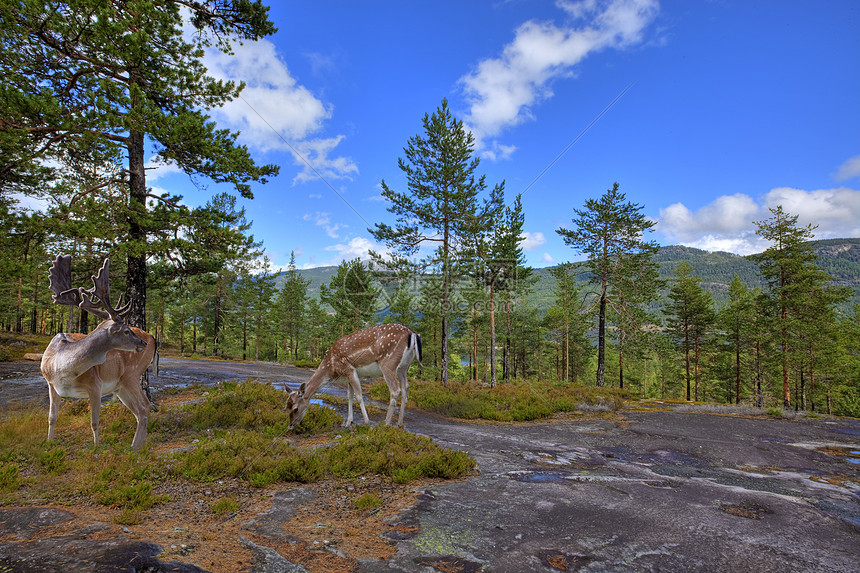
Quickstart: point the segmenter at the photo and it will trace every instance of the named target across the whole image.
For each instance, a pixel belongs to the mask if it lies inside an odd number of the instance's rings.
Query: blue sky
[[[273,37],[236,47],[234,56],[210,54],[206,61],[212,75],[247,82],[242,98],[210,113],[220,126],[238,130],[258,162],[280,164],[281,174],[265,185],[254,185],[254,199],[242,203],[274,266],[283,268],[293,250],[300,268],[334,264],[379,249],[366,229],[377,222],[394,222],[379,194],[382,179],[395,190],[407,190],[397,162],[409,137],[423,133],[421,120],[446,98],[453,113],[473,131],[489,187],[505,180],[508,202],[522,191],[526,218],[523,244],[530,265],[540,267],[581,258],[556,233],[589,198],[597,198],[614,183],[658,225],[651,237],[662,245],[676,244],[747,254],[767,247],[755,237],[753,221],[768,219],[768,208],[780,204],[804,223],[817,224],[816,238],[860,237],[860,2],[853,0],[718,0],[452,1],[324,1],[271,3],[270,18],[280,30]],[[183,174],[164,168],[148,172],[151,187],[183,194],[191,205],[205,202],[219,186],[197,191]]]

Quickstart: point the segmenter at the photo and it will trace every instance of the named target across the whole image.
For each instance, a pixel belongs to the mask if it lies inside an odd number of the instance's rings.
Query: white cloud
[[[656,230],[663,234],[668,243],[677,243],[710,251],[727,251],[743,255],[760,252],[769,245],[756,235],[755,221],[767,220],[770,216],[768,209],[781,205],[789,215],[798,215],[798,225],[814,224],[819,226],[815,231],[816,239],[853,237],[860,237],[860,190],[841,188],[809,191],[790,188],[776,188],[764,195],[759,203],[745,194],[723,195],[694,213],[680,202],[661,209]]]
[[[380,247],[372,241],[363,237],[354,237],[347,242],[333,245],[326,247],[325,250],[336,253],[335,257],[323,265],[336,265],[345,260],[351,260],[358,258],[363,261],[369,259],[369,250],[374,250],[378,252],[386,252],[385,249],[380,249]]]
[[[721,196],[695,213],[691,212],[683,203],[677,203],[660,210],[658,230],[680,241],[694,241],[707,234],[730,235],[741,231],[750,226],[752,222],[760,214],[760,206],[750,197],[742,193],[728,196]]]
[[[573,75],[573,68],[591,53],[608,48],[624,48],[641,41],[644,29],[656,16],[659,6],[656,0],[587,0],[579,2],[561,1],[557,3],[573,21],[565,25],[531,20],[523,24],[516,30],[514,40],[504,47],[501,56],[481,61],[473,71],[459,79],[471,107],[466,122],[472,129],[479,147],[488,146],[483,141],[497,136],[505,129],[533,118],[533,105],[553,96],[551,85],[553,80]]]
[[[331,157],[336,146],[343,140],[344,136],[317,137],[333,114],[333,108],[315,97],[312,92],[293,78],[285,62],[281,60],[273,43],[264,39],[233,46],[232,56],[213,49],[207,50],[204,61],[210,75],[218,79],[245,82],[246,86],[239,97],[221,107],[209,111],[218,124],[240,132],[240,142],[263,152],[278,151],[289,151],[302,169],[292,182],[303,182],[317,178],[314,170],[325,179],[346,178],[359,171],[354,161],[347,157]]]
[[[542,256],[541,260],[548,265],[552,265],[556,264],[556,260],[553,256],[548,253],[545,252]]]
[[[328,212],[317,212],[312,215],[308,214],[303,215],[303,220],[312,222],[316,225],[323,228],[328,236],[331,238],[339,238],[338,231],[345,226],[337,223],[332,223]]]
[[[331,109],[318,99],[306,88],[298,84],[283,61],[279,59],[275,45],[266,39],[234,46],[234,53],[229,55],[217,50],[208,50],[204,59],[209,74],[218,79],[243,81],[247,84],[240,97],[213,111],[216,116],[243,132],[243,139],[264,150],[281,149],[284,145],[277,133],[290,140],[303,139],[320,129],[325,121],[331,117]]]
[[[546,238],[542,232],[523,232],[521,236],[521,246],[524,251],[531,251],[536,249],[546,243]]]
[[[339,179],[351,179],[352,175],[358,174],[358,167],[351,159],[343,157],[329,157],[329,155],[345,136],[338,136],[334,138],[317,139],[300,142],[294,146],[295,150],[293,154],[296,165],[303,168],[294,178],[293,183],[302,183],[320,178],[324,180]]]
[[[851,157],[838,167],[836,173],[833,174],[834,180],[842,182],[856,177],[860,177],[860,155]]]
[[[798,216],[798,224],[803,225],[811,224],[819,226],[814,232],[817,239],[852,237],[860,236],[860,190],[850,189],[846,187],[809,191],[785,187],[773,189],[764,196],[764,206],[771,209],[781,204],[785,212]]]
[[[512,145],[505,145],[495,141],[489,143],[489,147],[486,147],[479,151],[482,159],[486,159],[492,161],[499,161],[509,159],[517,149],[517,147]]]
[[[153,156],[147,162],[145,166],[147,183],[154,182],[166,176],[183,172],[174,162],[162,162],[158,156]]]

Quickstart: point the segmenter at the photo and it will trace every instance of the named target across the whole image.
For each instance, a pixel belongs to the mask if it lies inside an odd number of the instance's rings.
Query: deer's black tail
[[[417,358],[419,365],[423,367],[422,359],[423,357],[422,352],[422,348],[421,335],[413,331],[410,336],[410,346],[415,345],[417,352]]]

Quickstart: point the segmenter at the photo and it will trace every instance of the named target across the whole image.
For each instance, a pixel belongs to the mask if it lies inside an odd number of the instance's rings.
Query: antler
[[[113,308],[110,303],[109,276],[109,259],[105,259],[103,265],[96,275],[92,277],[94,286],[92,289],[76,288],[71,287],[71,255],[59,255],[50,268],[49,275],[50,290],[54,293],[52,297],[55,304],[70,305],[78,306],[91,314],[104,320],[111,319],[115,321],[122,321],[131,308],[131,301],[118,309]],[[122,297],[120,297],[120,306],[122,303]]]
[[[81,297],[77,288],[71,287],[71,255],[59,255],[50,268],[49,273],[49,288],[53,293],[52,298],[55,304],[78,306],[81,302]]]
[[[103,265],[96,275],[92,277],[94,287],[91,289],[78,288],[82,300],[79,306],[91,313],[104,319],[110,319],[120,322],[130,310],[131,302],[118,309],[113,308],[110,303],[109,274],[109,259],[105,259]]]

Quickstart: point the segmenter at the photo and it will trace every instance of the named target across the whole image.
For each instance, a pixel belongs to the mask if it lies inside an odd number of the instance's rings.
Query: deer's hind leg
[[[141,386],[137,380],[129,382],[124,380],[124,383],[117,387],[115,393],[122,403],[132,412],[136,419],[137,425],[132,444],[132,449],[137,450],[141,449],[145,444],[147,437],[147,431],[148,415],[151,407],[150,402]]]
[[[405,411],[407,401],[408,381],[407,377],[408,367],[407,365],[406,368],[400,368],[397,372],[397,378],[399,383],[401,398],[400,408],[397,425],[403,427],[404,423]]]
[[[405,404],[405,393],[402,393],[399,378],[395,370],[387,368],[382,368],[382,373],[389,390],[389,403],[385,420],[385,425],[391,425],[391,422],[398,398],[402,397],[402,404]],[[402,405],[399,420],[399,425],[403,424],[403,405]]]

